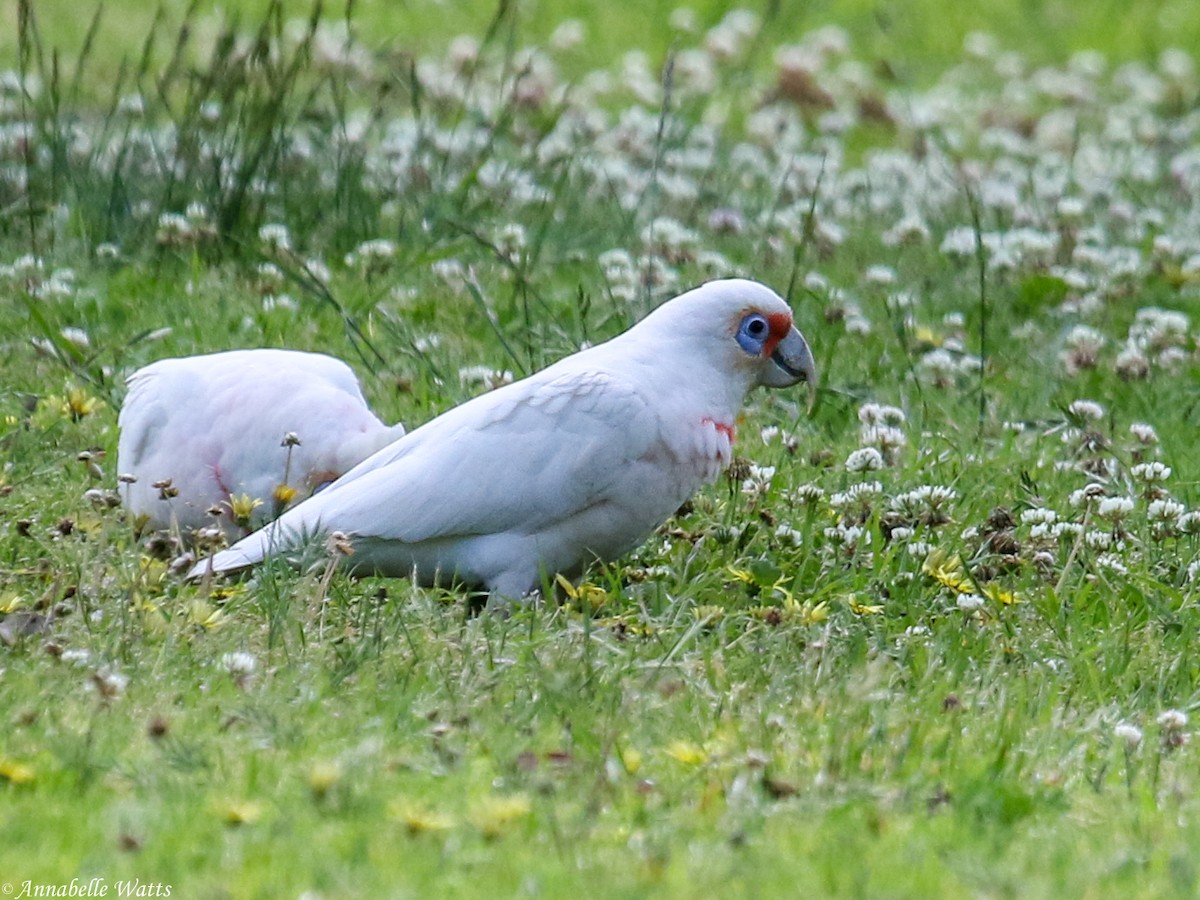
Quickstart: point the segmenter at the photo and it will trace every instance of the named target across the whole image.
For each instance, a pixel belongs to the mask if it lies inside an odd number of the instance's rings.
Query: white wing
[[[549,379],[531,379],[485,395],[452,410],[370,457],[322,492],[289,511],[275,523],[213,558],[216,571],[243,567],[261,560],[276,542],[284,548],[298,535],[337,530],[356,536],[410,544],[441,539],[512,532],[529,534],[543,531],[621,493],[621,482],[630,468],[661,451],[661,426],[647,399],[625,381],[610,373],[568,372]],[[191,574],[202,574],[208,563],[200,563]]]

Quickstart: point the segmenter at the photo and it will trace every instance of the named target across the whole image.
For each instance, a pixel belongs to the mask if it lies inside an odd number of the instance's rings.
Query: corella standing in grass
[[[275,349],[252,349],[159,360],[128,377],[129,390],[119,416],[118,471],[122,477],[121,496],[128,509],[156,529],[178,528],[185,533],[218,523],[232,538],[259,526],[404,434],[403,425],[386,426],[368,409],[355,374],[344,362],[323,354]]]
[[[347,564],[357,571],[412,577],[423,583],[456,582],[487,588],[497,603],[527,595],[553,574],[576,575],[592,560],[610,560],[636,547],[731,460],[735,420],[747,393],[756,386],[784,387],[815,379],[814,361],[785,301],[757,281],[734,279],[713,281],[668,301],[623,334],[566,358],[529,377],[476,398],[441,415],[357,466],[321,493],[295,507],[271,525],[197,565],[189,576],[240,569],[301,544],[306,536],[342,532],[350,541]]]

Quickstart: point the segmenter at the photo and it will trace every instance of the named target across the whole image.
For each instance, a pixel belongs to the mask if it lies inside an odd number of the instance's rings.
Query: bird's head
[[[667,302],[644,320],[644,324],[666,329],[687,342],[688,346],[703,353],[706,362],[720,370],[741,376],[747,386],[787,387],[803,381],[815,387],[816,371],[811,351],[803,335],[794,327],[792,312],[786,302],[771,289],[757,282],[743,279],[728,279],[709,282]]]

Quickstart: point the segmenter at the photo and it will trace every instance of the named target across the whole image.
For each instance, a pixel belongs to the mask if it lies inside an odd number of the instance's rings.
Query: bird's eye
[[[758,313],[752,313],[747,315],[742,319],[737,336],[737,340],[740,346],[748,353],[755,356],[761,354],[770,334],[770,325],[766,317]]]

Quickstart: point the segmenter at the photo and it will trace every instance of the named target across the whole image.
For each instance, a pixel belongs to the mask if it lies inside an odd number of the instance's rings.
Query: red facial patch
[[[769,359],[779,342],[785,338],[790,331],[793,323],[791,315],[786,313],[773,313],[766,317],[769,324],[769,336],[764,345],[762,356]]]

